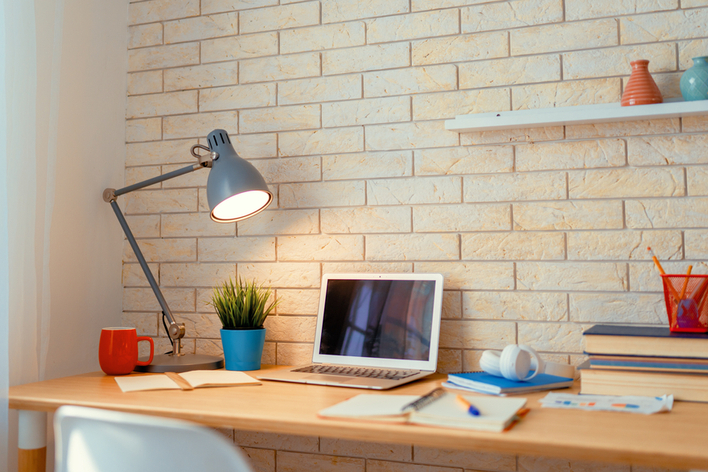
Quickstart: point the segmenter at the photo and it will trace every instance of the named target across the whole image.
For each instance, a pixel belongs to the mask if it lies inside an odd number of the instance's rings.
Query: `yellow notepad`
[[[370,421],[423,424],[435,426],[501,432],[517,418],[517,412],[525,406],[526,398],[503,398],[483,396],[463,396],[480,411],[480,416],[472,416],[452,393],[446,393],[417,411],[404,411],[405,407],[421,397],[408,395],[361,394],[318,412],[320,417],[336,419],[356,419]]]
[[[152,390],[175,389],[190,390],[194,388],[205,387],[230,386],[257,385],[261,384],[259,381],[240,371],[212,370],[198,370],[188,372],[133,376],[119,377],[115,377],[116,382],[123,392],[142,391]],[[171,379],[176,376],[176,380]]]

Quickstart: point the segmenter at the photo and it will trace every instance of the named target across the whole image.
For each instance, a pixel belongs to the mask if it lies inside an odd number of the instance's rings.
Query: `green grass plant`
[[[279,302],[275,301],[268,304],[272,291],[257,284],[255,280],[249,281],[243,281],[240,277],[237,284],[230,278],[220,286],[214,287],[210,304],[215,308],[224,329],[243,328],[262,328],[266,317],[271,313]]]

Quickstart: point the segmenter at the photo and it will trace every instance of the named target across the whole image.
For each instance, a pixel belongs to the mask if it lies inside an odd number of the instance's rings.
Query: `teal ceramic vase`
[[[681,77],[680,82],[680,88],[683,98],[687,101],[708,99],[708,56],[702,56],[693,58],[694,64],[691,68],[687,69]]]
[[[233,371],[242,371],[259,370],[261,366],[261,359],[264,346],[265,336],[266,332],[265,328],[239,328],[235,329],[220,329],[225,361],[225,369]]]

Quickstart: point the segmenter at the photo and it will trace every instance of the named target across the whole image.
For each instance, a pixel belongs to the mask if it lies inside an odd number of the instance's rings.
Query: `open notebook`
[[[213,370],[196,370],[182,373],[167,372],[163,374],[118,376],[114,377],[116,382],[123,392],[154,390],[189,390],[202,387],[222,387],[250,385],[260,385],[261,383],[243,372],[237,371]]]
[[[410,395],[361,394],[320,411],[318,415],[323,418],[371,421],[398,423],[411,423],[435,426],[479,430],[500,432],[508,427],[523,414],[520,410],[526,405],[526,398],[506,398],[475,396],[462,397],[479,410],[479,416],[472,416],[457,399],[458,395],[444,392],[432,401],[424,402],[420,408],[409,408],[422,397]]]
[[[436,371],[444,278],[439,274],[327,274],[323,276],[312,360],[312,365],[267,372],[256,377],[260,379],[337,386],[378,389],[386,389],[421,378]]]

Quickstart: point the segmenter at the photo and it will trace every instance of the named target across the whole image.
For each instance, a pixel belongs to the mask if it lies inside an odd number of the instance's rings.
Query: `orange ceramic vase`
[[[637,60],[630,62],[632,70],[629,80],[626,85],[621,101],[622,106],[640,105],[662,103],[663,99],[662,95],[656,84],[648,71],[649,60]]]

